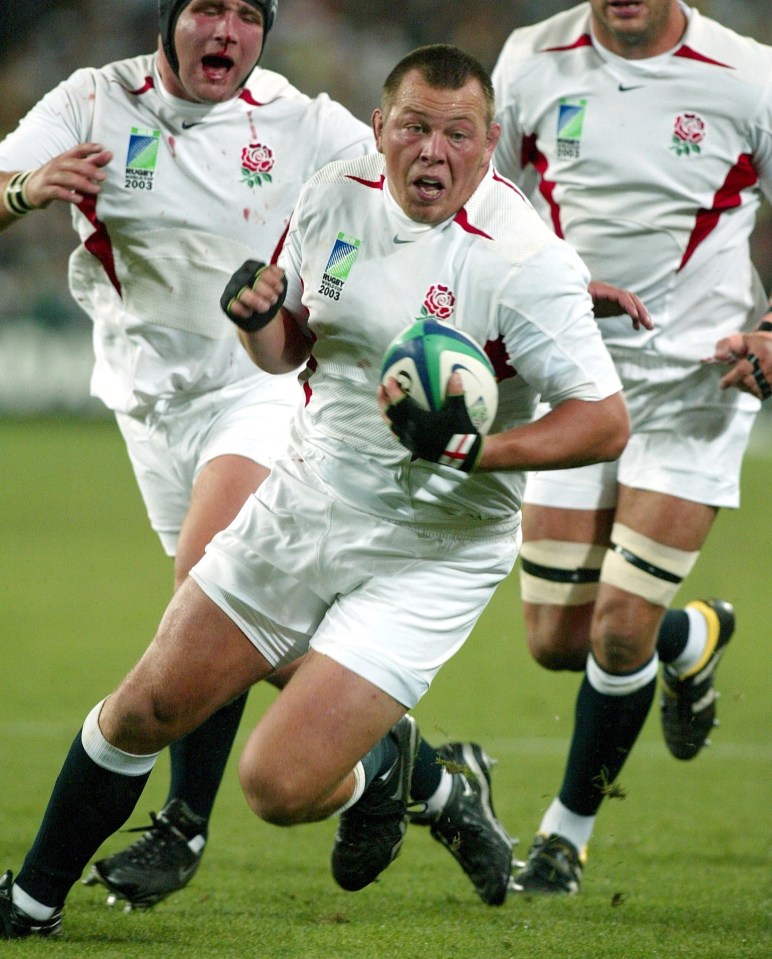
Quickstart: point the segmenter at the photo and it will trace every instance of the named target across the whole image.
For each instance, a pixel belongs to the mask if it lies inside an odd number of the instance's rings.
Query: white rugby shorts
[[[276,457],[284,451],[288,442],[290,421],[302,399],[302,391],[295,374],[273,376],[261,374],[214,391],[192,397],[183,396],[158,407],[141,420],[116,412],[117,422],[123,436],[152,527],[159,537],[166,554],[174,557],[180,531],[189,507],[194,481],[205,464],[218,456],[232,454],[243,456],[270,468]]]
[[[363,677],[410,709],[425,694],[438,670],[464,643],[500,581],[512,570],[520,542],[519,530],[483,537],[458,535],[388,522],[334,498],[306,462],[282,459],[228,528],[215,536],[190,574],[204,591],[243,631],[263,656],[277,668],[313,648]]]
[[[663,493],[710,506],[736,508],[740,500],[740,469],[759,403],[756,399],[736,390],[721,391],[717,385],[722,371],[719,366],[676,362],[629,350],[614,350],[614,359],[624,386],[632,424],[631,438],[618,461],[565,470],[536,472],[528,475],[524,503],[570,509],[612,509],[616,506],[618,483],[633,488]]]

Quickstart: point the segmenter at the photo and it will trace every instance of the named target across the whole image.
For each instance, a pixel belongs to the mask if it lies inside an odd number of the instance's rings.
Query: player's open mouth
[[[423,198],[431,200],[437,198],[442,194],[444,187],[439,179],[428,177],[419,177],[413,183]]]
[[[202,67],[206,78],[213,81],[222,80],[234,66],[234,61],[229,57],[223,55],[213,54],[202,56]]]

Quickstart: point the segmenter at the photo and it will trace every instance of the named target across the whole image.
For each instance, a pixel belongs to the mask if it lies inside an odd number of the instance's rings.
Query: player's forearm
[[[543,417],[526,425],[486,437],[477,470],[543,470],[567,468],[616,459],[625,447],[629,434],[630,424],[626,405],[621,392],[596,402],[569,400],[556,407]]]
[[[306,361],[310,354],[310,342],[303,334],[291,313],[282,307],[272,321],[258,331],[248,331],[238,328],[238,335],[246,351],[255,364],[266,372],[274,374],[286,373],[296,369]]]

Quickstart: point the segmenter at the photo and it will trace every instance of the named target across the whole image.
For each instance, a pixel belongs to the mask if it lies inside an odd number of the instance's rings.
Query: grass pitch
[[[678,601],[717,594],[736,603],[740,625],[718,675],[720,725],[711,747],[690,763],[671,759],[661,740],[656,708],[619,780],[626,797],[607,801],[600,814],[581,893],[571,900],[510,899],[500,910],[483,906],[453,859],[419,827],[410,829],[401,856],[376,884],[354,895],[337,889],[328,868],[334,821],[282,831],[254,819],[241,795],[232,758],[215,810],[210,843],[202,867],[190,887],[148,912],[126,914],[106,908],[101,890],[77,885],[69,896],[62,940],[0,944],[0,954],[87,957],[322,959],[555,959],[695,959],[768,959],[772,957],[770,911],[770,815],[772,756],[770,729],[770,564],[772,533],[768,460],[754,454],[745,463],[742,510],[723,513]],[[0,679],[0,868],[17,870],[30,843],[64,754],[88,710],[119,681],[150,640],[171,591],[172,568],[149,529],[117,429],[109,421],[0,421],[0,540],[2,651]],[[497,811],[525,854],[543,810],[559,787],[578,677],[541,671],[524,648],[516,577],[503,584],[463,651],[445,668],[415,714],[428,741],[473,737],[500,761],[493,778]],[[163,803],[168,780],[165,756],[158,765],[129,825],[143,825]],[[251,695],[239,743],[273,694],[259,687]],[[104,846],[105,853],[119,849],[128,839],[117,835]]]

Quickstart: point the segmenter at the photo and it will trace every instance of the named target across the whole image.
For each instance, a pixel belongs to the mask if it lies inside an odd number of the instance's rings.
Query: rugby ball
[[[391,342],[384,354],[381,371],[381,381],[385,383],[390,376],[396,379],[403,391],[424,409],[437,412],[444,404],[448,380],[453,372],[460,373],[464,388],[465,401],[470,418],[478,431],[483,435],[490,430],[496,413],[498,401],[498,388],[492,364],[482,348],[472,337],[460,330],[433,319],[421,319],[411,324]]]

